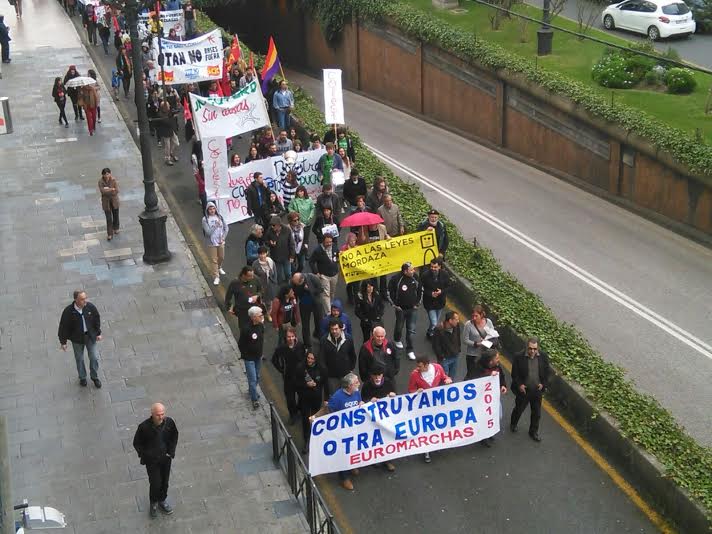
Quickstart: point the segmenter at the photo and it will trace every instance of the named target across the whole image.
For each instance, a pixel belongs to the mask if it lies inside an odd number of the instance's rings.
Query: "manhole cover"
[[[179,304],[184,311],[205,309],[213,308],[217,307],[217,303],[214,297],[209,296],[202,298],[184,301]]]

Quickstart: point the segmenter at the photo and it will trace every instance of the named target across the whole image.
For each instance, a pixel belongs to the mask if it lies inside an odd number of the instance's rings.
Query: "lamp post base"
[[[537,31],[537,54],[540,56],[548,55],[552,53],[553,37],[553,30],[550,28],[542,28]]]
[[[142,231],[144,246],[143,262],[147,264],[153,264],[162,263],[170,260],[171,254],[168,249],[167,240],[166,225],[167,215],[160,211],[150,212],[143,211],[139,216],[139,221],[142,227]]]

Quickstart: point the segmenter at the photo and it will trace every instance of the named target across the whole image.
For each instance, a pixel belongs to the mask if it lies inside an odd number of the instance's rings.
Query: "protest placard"
[[[343,277],[347,283],[363,280],[399,271],[404,262],[410,262],[416,267],[429,264],[432,259],[438,257],[438,250],[434,232],[430,231],[422,231],[392,238],[387,240],[378,241],[347,249],[339,254],[339,260]]]
[[[217,136],[230,137],[254,130],[270,124],[269,116],[262,93],[257,81],[253,81],[233,95],[225,97],[203,97],[190,92],[191,105],[193,111],[194,127],[199,131],[200,137],[212,137]]]
[[[180,84],[211,80],[220,80],[223,75],[223,51],[220,30],[216,29],[211,32],[197,38],[185,41],[175,41],[162,38],[160,40],[165,60],[164,69],[165,84]],[[159,57],[159,39],[154,39],[154,57]],[[159,70],[159,82],[162,75]]]
[[[345,124],[344,113],[343,95],[342,90],[342,71],[339,69],[323,69],[323,86],[324,91],[325,121],[326,124]]]
[[[180,10],[160,11],[160,20],[162,24],[164,35],[167,36],[171,29],[175,29],[178,36],[183,37],[185,36],[185,32],[184,13],[182,9]],[[149,25],[149,12],[138,13],[138,21],[137,26],[140,38],[144,39],[150,34]]]
[[[417,393],[388,397],[317,418],[312,424],[309,452],[309,470],[312,476],[327,473],[348,470],[407,456],[467,445],[495,435],[500,429],[500,400],[499,377],[491,376],[430,389]]]

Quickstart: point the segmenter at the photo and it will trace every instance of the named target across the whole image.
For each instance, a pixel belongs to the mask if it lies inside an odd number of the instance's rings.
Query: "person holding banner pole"
[[[477,362],[472,378],[480,378],[490,376],[498,376],[500,385],[500,399],[499,403],[500,415],[500,422],[503,415],[503,408],[501,398],[507,391],[506,379],[504,371],[500,362],[500,354],[494,349],[489,349],[485,351]],[[494,441],[494,437],[482,439],[483,446],[490,448]]]
[[[395,385],[393,379],[385,375],[386,368],[379,362],[374,362],[369,369],[368,376],[364,381],[361,391],[361,395],[365,402],[375,402],[379,399],[387,397],[392,397],[396,396]],[[388,472],[394,472],[396,469],[394,463],[390,462],[379,463],[373,465],[384,465]]]

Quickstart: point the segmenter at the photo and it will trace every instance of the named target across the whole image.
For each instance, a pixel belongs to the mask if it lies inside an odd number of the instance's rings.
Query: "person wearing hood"
[[[9,34],[9,30],[8,26],[4,22],[4,15],[0,15],[0,50],[2,61],[2,63],[11,63],[10,54],[10,44],[11,39]]]
[[[340,299],[337,298],[332,301],[331,305],[330,312],[321,319],[320,326],[320,330],[321,336],[327,335],[330,321],[334,319],[339,319],[343,324],[344,329],[349,336],[353,337],[351,318],[343,310],[343,306]]]
[[[398,373],[400,368],[400,362],[395,345],[386,338],[386,329],[380,326],[376,326],[373,330],[372,335],[365,342],[362,346],[359,352],[359,374],[364,383],[368,380],[373,366],[376,365],[383,367],[383,372],[389,379],[395,381],[395,377]]]
[[[500,355],[495,349],[488,349],[482,355],[475,365],[475,369],[471,378],[479,378],[491,376],[498,376],[501,395],[506,394],[507,390],[506,378],[503,367],[500,362]],[[481,441],[482,445],[489,448],[494,441],[494,436]],[[502,397],[500,396],[500,422],[503,415]]]
[[[213,267],[214,281],[214,285],[220,285],[220,275],[226,274],[222,267],[224,260],[224,250],[225,240],[229,231],[229,227],[222,216],[218,213],[216,203],[209,200],[202,222],[203,233]]]
[[[67,94],[71,100],[74,112],[74,120],[84,120],[83,111],[78,105],[78,97],[79,95],[78,88],[74,87],[69,87],[67,90]],[[77,70],[75,65],[70,65],[67,72],[64,77],[63,84],[66,87],[68,81],[72,79],[81,76]]]

